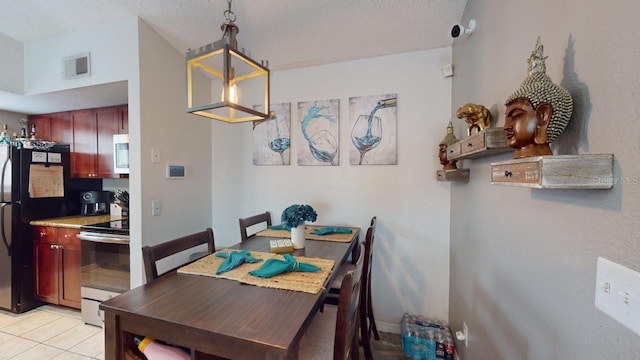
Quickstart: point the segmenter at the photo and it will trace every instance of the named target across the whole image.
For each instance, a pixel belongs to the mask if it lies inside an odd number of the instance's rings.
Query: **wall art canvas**
[[[271,111],[275,111],[275,118],[267,120],[254,122],[253,131],[253,165],[290,165],[290,144],[291,134],[290,130],[291,120],[291,103],[270,104]],[[257,105],[253,107],[257,110],[262,111],[263,106]]]
[[[397,165],[397,94],[384,94],[375,96],[353,97],[349,98],[350,135],[350,142],[349,155],[350,165]]]
[[[339,115],[340,111],[339,106],[340,102],[338,98],[331,100],[300,102],[298,104],[297,112],[298,120],[295,132],[296,136],[301,140],[297,142],[297,153],[298,165],[306,165],[335,166],[339,165]]]

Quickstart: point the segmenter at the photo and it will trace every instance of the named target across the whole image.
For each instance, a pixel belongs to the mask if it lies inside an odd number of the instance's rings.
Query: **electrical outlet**
[[[595,298],[595,306],[599,309],[640,336],[640,273],[601,257],[597,258],[597,268]]]
[[[468,347],[468,339],[469,333],[467,324],[463,320],[463,331],[456,331],[455,335],[457,340],[459,341],[463,341],[465,345],[465,347]]]
[[[152,216],[157,216],[161,214],[161,201],[159,200],[152,200]]]
[[[451,64],[447,64],[442,67],[442,73],[444,78],[448,77],[453,76],[453,65]]]
[[[463,322],[463,331],[465,339],[464,340],[465,347],[468,347],[469,332],[468,327],[466,323],[467,322]]]

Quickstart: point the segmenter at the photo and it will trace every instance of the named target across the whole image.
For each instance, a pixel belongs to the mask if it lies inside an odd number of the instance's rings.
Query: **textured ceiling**
[[[451,26],[461,20],[467,0],[234,0],[231,9],[236,15],[239,28],[238,44],[257,60],[268,60],[271,70],[281,70],[412,51],[443,47],[452,45]],[[223,14],[229,4],[224,0],[0,0],[0,33],[24,43],[133,16],[140,17],[183,54],[190,48],[196,48],[215,41],[221,37],[220,25],[224,22]]]

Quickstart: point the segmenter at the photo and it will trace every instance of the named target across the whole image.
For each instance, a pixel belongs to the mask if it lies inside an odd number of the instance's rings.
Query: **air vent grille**
[[[90,76],[91,72],[90,59],[90,53],[86,53],[64,58],[64,79],[73,79],[83,77]]]

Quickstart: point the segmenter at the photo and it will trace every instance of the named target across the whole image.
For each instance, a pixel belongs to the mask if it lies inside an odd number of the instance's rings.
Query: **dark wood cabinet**
[[[51,126],[50,115],[45,114],[43,115],[34,115],[28,117],[28,124],[27,131],[31,136],[32,130],[35,126],[36,131],[36,135],[37,139],[51,141]]]
[[[57,304],[59,289],[58,285],[59,269],[59,259],[58,252],[56,248],[57,244],[57,233],[55,228],[43,227],[34,227],[34,253],[35,275],[35,297],[39,300],[50,303]]]
[[[61,112],[59,113],[55,113],[50,115],[50,140],[58,143],[65,144],[71,144],[71,129],[70,112]]]
[[[58,244],[61,246],[60,251],[60,266],[62,270],[59,279],[59,304],[80,309],[81,299],[81,256],[80,241],[76,236],[80,230],[58,228]]]
[[[119,108],[120,116],[119,129],[119,133],[122,134],[128,134],[129,129],[128,126],[129,125],[128,120],[128,105],[120,105]]]
[[[31,129],[35,127],[36,139],[51,141],[62,144],[71,144],[71,176],[77,178],[118,178],[122,175],[114,173],[113,144],[113,134],[128,134],[128,104],[115,106],[38,115],[32,115],[28,117],[28,131],[30,136]]]
[[[81,284],[81,260],[80,241],[76,236],[80,231],[76,229],[36,226],[34,230],[35,291],[35,297],[39,300],[53,304],[62,305],[79,309],[81,302],[80,288]]]
[[[28,131],[30,136],[34,127],[35,127],[36,136],[37,140],[45,140],[63,144],[70,144],[71,140],[71,131],[70,112],[60,112],[51,114],[33,115],[28,117]]]
[[[96,157],[97,161],[96,166],[96,173],[99,178],[120,177],[114,171],[114,158],[113,135],[118,134],[121,124],[120,107],[112,107],[108,108],[96,109],[97,134],[98,135]]]
[[[127,105],[101,108],[71,111],[72,142],[71,153],[72,158],[71,165],[71,176],[78,178],[117,178],[121,176],[114,173],[113,144],[113,135],[128,132],[128,124]]]
[[[71,112],[72,133],[71,160],[71,177],[96,177],[97,130],[96,116],[94,110],[79,110]]]

